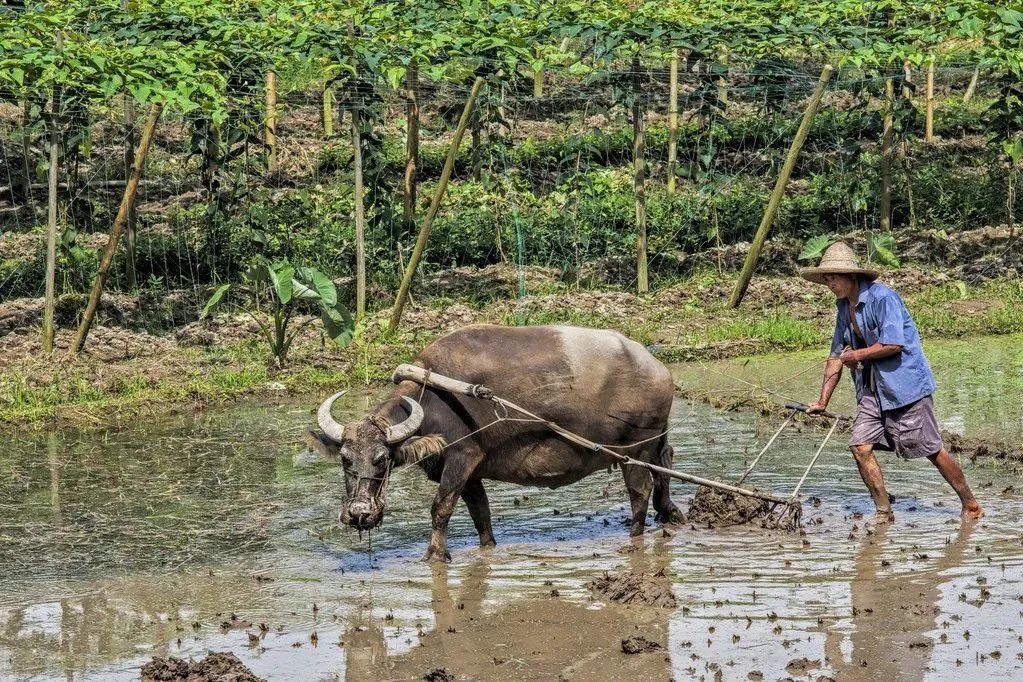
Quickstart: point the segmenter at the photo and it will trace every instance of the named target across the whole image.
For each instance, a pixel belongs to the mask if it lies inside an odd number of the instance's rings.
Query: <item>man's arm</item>
[[[843,366],[843,361],[838,357],[829,357],[825,365],[820,396],[818,400],[808,406],[808,413],[823,412],[827,407],[829,401],[841,377]]]
[[[855,350],[846,350],[837,358],[846,366],[854,369],[859,362],[881,359],[892,356],[902,352],[904,346],[896,344],[883,344],[879,342],[867,348]]]

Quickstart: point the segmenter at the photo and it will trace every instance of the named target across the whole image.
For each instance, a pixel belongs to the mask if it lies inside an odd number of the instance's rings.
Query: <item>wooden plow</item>
[[[610,447],[628,447],[602,445],[570,431],[510,401],[495,395],[489,388],[478,384],[472,384],[448,377],[414,365],[404,364],[398,366],[392,376],[392,381],[396,384],[406,380],[436,389],[491,401],[500,406],[506,411],[513,411],[531,420],[544,424],[555,433],[567,440],[594,452],[598,452],[616,460],[621,466],[637,466],[679,480],[729,493],[762,500],[765,504],[765,514],[770,520],[771,527],[798,527],[802,511],[798,496],[799,491],[840,421],[852,419],[847,416],[824,412],[818,414],[833,419],[832,425],[791,494],[782,496],[758,490],[741,487],[744,481],[784,429],[792,422],[797,412],[808,413],[808,406],[796,403],[786,403],[789,414],[781,426],[772,436],[735,485],[713,480],[644,462],[615,451]],[[504,420],[502,416],[496,416],[497,421]]]

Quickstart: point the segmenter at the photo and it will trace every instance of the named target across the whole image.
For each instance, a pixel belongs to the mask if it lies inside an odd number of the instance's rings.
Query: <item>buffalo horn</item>
[[[343,442],[344,426],[335,421],[331,413],[332,406],[337,399],[343,395],[347,391],[341,391],[326,399],[319,408],[317,414],[317,421],[320,428],[327,437],[338,443]]]
[[[407,403],[410,411],[410,416],[403,421],[387,428],[385,433],[386,441],[390,444],[396,443],[405,440],[417,431],[420,427],[424,418],[424,413],[422,408],[417,401],[407,396],[402,396],[403,400]]]

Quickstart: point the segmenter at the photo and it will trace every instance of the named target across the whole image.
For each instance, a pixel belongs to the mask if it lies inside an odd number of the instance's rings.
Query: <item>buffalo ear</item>
[[[305,435],[306,444],[310,450],[326,458],[336,458],[339,454],[337,444],[322,433],[306,428]]]
[[[395,463],[398,465],[415,464],[428,457],[439,454],[448,446],[445,438],[438,433],[425,436],[416,436],[405,440],[395,452]]]

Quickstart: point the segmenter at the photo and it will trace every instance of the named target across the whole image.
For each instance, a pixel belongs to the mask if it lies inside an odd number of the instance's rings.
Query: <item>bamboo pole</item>
[[[894,141],[894,82],[890,77],[885,84],[885,112],[883,118],[883,123],[881,157],[880,228],[881,230],[886,232],[891,230],[891,176],[892,156]]]
[[[534,70],[533,79],[533,94],[534,98],[540,98],[543,96],[544,86],[544,71],[542,67]],[[534,53],[538,60],[540,58],[539,47],[534,52]]]
[[[137,290],[136,261],[136,234],[137,212],[133,201],[127,216],[126,234],[127,262],[126,277],[129,290],[133,291]],[[135,115],[134,101],[130,93],[125,93],[123,117],[125,136],[125,143],[123,155],[126,181],[129,176],[136,142],[134,133]],[[124,13],[129,11],[129,0],[121,0],[121,9]]]
[[[328,86],[324,86],[322,93],[322,103],[321,114],[323,133],[324,139],[330,139],[333,135],[333,90]]]
[[[34,226],[35,216],[35,198],[32,189],[33,189],[31,165],[31,141],[29,133],[31,120],[31,106],[30,101],[27,96],[23,104],[23,126],[22,149],[22,159],[25,193],[25,200],[31,211],[32,220]]]
[[[808,105],[777,180],[730,300],[729,307],[736,308],[740,304],[747,289],[764,244],[776,217],[788,181],[802,146],[807,136],[825,90],[834,70],[832,65],[828,64],[823,69],[817,85]]]
[[[136,151],[131,171],[108,241],[101,258],[98,271],[94,281],[87,307],[77,331],[72,350],[76,355],[82,350],[99,304],[103,288],[115,255],[120,236],[126,222],[129,208],[134,201],[144,166],[145,159],[151,143],[158,120],[162,111],[162,104],[153,104],[143,129],[139,145]]]
[[[727,108],[729,96],[728,93],[728,83],[727,79],[728,69],[728,54],[723,52],[720,63],[724,70],[720,73],[717,80],[718,94],[718,101],[722,110]]]
[[[47,235],[47,244],[44,309],[42,335],[42,351],[48,354],[53,352],[55,292],[56,246],[58,187],[58,172],[60,137],[60,98],[59,89],[55,89],[51,102],[50,129],[50,154]]]
[[[640,70],[642,65],[638,59],[632,61],[633,79],[633,150],[634,172],[634,191],[637,235],[636,240],[637,264],[637,293],[642,294],[649,290],[648,281],[645,180],[644,139],[643,118],[644,114],[641,93]]]
[[[360,114],[358,106],[353,106],[351,112],[353,158],[355,185],[356,268],[356,321],[362,320],[366,311],[366,274],[365,251],[365,221],[363,175],[363,162],[361,145]]]
[[[926,107],[925,130],[925,142],[934,142],[934,61],[932,57],[928,64],[926,79]]]
[[[403,220],[405,229],[411,232],[415,221],[415,208],[417,189],[417,168],[419,156],[419,138],[420,120],[418,98],[418,71],[414,64],[410,64],[407,74],[406,117],[408,127],[406,149],[406,162],[403,187]]]
[[[908,101],[912,101],[912,88],[911,88],[913,81],[912,74],[913,76],[912,67],[910,61],[907,59],[903,61],[903,67],[904,79],[902,89],[901,88],[902,97]]]
[[[973,97],[977,87],[979,79],[979,65],[976,66],[963,98],[963,102],[964,104],[968,103]]]
[[[136,234],[137,212],[133,201],[129,208],[125,230],[127,258],[126,277],[129,290],[133,291],[137,290],[136,257]],[[125,144],[123,153],[126,182],[130,175],[136,143],[134,127],[135,121],[135,112],[134,101],[131,95],[126,93],[124,97],[124,107],[123,118],[125,134]],[[122,8],[127,9],[127,0],[122,0]]]
[[[484,81],[483,77],[477,77],[467,99],[447,155],[444,167],[425,219],[418,235],[416,243],[405,270],[392,313],[389,329],[393,331],[397,329],[409,291],[412,278],[422,257],[428,237],[452,172],[458,149],[467,127],[477,97]]]
[[[678,104],[678,82],[679,60],[679,50],[676,49],[670,62],[669,79],[669,124],[667,182],[667,190],[668,194],[675,194],[676,188],[677,140],[679,127]]]
[[[276,142],[276,124],[277,120],[276,107],[277,100],[276,85],[276,73],[272,70],[267,70],[266,75],[265,91],[266,101],[266,113],[264,142],[267,150],[267,167],[270,172],[276,170],[277,163]]]

